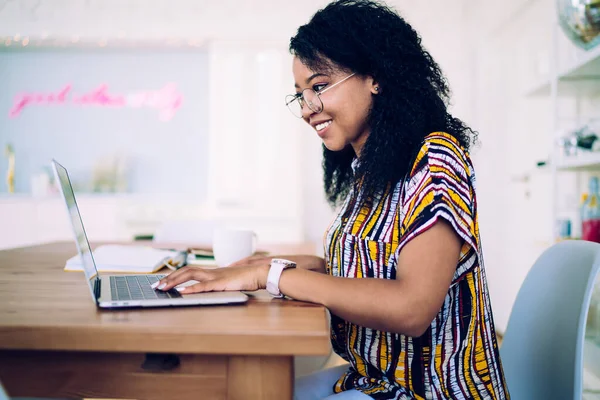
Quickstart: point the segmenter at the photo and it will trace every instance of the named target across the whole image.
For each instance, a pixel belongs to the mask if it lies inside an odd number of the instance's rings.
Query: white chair
[[[0,400],[9,400],[8,396],[3,387],[0,381]]]
[[[583,399],[583,357],[586,319],[594,284],[600,269],[600,244],[583,241],[565,241],[552,246],[539,257],[527,275],[519,291],[511,312],[507,327],[500,350],[501,358],[509,391],[513,400],[552,399]]]

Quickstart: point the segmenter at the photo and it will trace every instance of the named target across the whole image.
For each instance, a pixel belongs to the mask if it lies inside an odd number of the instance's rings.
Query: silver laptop
[[[66,206],[75,237],[77,249],[80,256],[88,285],[93,299],[99,308],[150,307],[204,305],[234,303],[245,303],[248,299],[248,295],[237,291],[225,292],[215,292],[192,294],[182,294],[174,289],[167,292],[158,291],[151,288],[152,284],[165,276],[156,274],[134,275],[99,275],[85,231],[67,170],[55,160],[52,160],[52,167]]]

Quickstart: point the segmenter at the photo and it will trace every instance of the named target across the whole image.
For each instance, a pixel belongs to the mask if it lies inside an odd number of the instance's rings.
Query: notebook
[[[176,251],[158,249],[147,246],[121,245],[102,245],[93,250],[93,255],[97,268],[99,272],[120,272],[143,273],[152,273],[159,270],[166,265],[167,261],[180,257],[181,253]],[[76,255],[66,261],[64,271],[83,271],[80,255]]]
[[[188,248],[187,265],[193,265],[200,266],[208,268],[211,267],[216,268],[217,266],[212,250],[203,249],[197,248]]]

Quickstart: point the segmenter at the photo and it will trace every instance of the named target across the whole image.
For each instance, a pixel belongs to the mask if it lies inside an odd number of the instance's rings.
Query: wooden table
[[[0,380],[11,396],[41,396],[71,398],[92,397],[141,399],[291,399],[293,390],[293,355],[326,355],[330,350],[325,307],[297,301],[273,299],[263,291],[256,292],[247,304],[154,309],[98,310],[93,301],[81,272],[62,272],[66,259],[77,253],[74,243],[65,242],[0,251]],[[286,253],[307,253],[307,246],[266,249]]]

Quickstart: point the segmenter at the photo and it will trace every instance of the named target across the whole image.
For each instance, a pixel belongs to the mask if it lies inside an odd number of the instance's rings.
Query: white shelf
[[[590,152],[588,153],[581,153],[577,155],[566,157],[568,156],[562,157],[557,161],[556,166],[557,170],[564,171],[600,170],[600,152]]]
[[[569,96],[578,95],[592,95],[600,93],[600,45],[588,51],[578,60],[569,66],[560,71],[558,75],[558,93],[560,96],[565,95]],[[551,79],[549,78],[537,83],[526,91],[526,96],[534,97],[535,96],[546,96],[550,95],[551,83]]]

